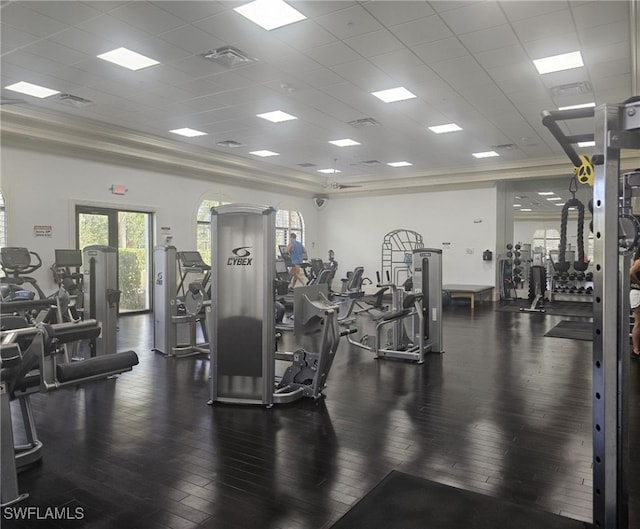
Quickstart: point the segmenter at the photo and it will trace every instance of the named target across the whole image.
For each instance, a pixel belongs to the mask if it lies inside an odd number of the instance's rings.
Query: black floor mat
[[[593,317],[593,307],[592,303],[582,302],[560,301],[543,303],[544,313],[542,314],[553,315],[583,317]],[[530,308],[531,302],[525,299],[519,300],[503,301],[494,309],[500,312],[521,312],[529,314],[540,314],[536,312],[534,313],[524,312],[519,309],[524,308]]]
[[[588,321],[576,321],[564,320],[547,332],[544,336],[549,337],[566,338],[580,340],[592,341],[593,337],[593,323]]]
[[[514,504],[489,496],[444,485],[397,471],[392,471],[370,492],[334,525],[330,529],[495,529],[502,528],[525,529],[585,529],[592,525],[551,513]]]

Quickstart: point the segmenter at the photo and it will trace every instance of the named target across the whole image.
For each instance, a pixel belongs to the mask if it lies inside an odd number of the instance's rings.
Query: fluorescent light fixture
[[[549,191],[547,192],[538,192],[537,194],[541,196],[551,196],[555,194],[554,192]]]
[[[498,157],[500,156],[497,152],[493,151],[485,151],[487,152],[482,152],[472,153],[472,156],[479,159],[486,158],[494,157]]]
[[[446,124],[437,126],[428,127],[431,131],[437,134],[459,131],[464,130],[455,123]]]
[[[50,96],[61,92],[44,87],[30,83],[22,81],[5,87],[5,89],[10,90],[39,98],[45,98]]]
[[[296,22],[306,19],[304,15],[292,7],[282,0],[257,0],[233,9],[241,15],[258,25],[267,30],[271,30]]]
[[[396,162],[391,162],[386,164],[390,166],[393,167],[403,167],[412,166],[412,164],[406,161],[400,161]]]
[[[552,201],[558,201],[563,199],[560,197],[550,197],[545,200]]]
[[[322,173],[327,174],[334,174],[341,173],[341,171],[336,169],[332,169],[321,169],[316,171]]]
[[[585,142],[579,142],[577,143],[578,147],[584,148],[585,147],[591,147],[595,146],[595,141],[587,141]]]
[[[523,208],[519,211],[526,212],[530,212],[533,210],[529,208]]]
[[[359,145],[361,144],[351,139],[345,138],[347,139],[333,140],[328,142],[332,144],[341,147],[345,147]]]
[[[194,137],[206,135],[208,134],[194,129],[188,128],[181,128],[179,129],[174,129],[169,131],[169,132],[180,135],[188,137]]]
[[[279,110],[265,113],[257,114],[257,117],[276,123],[292,120],[299,119],[296,117]]]
[[[589,103],[580,104],[572,105],[568,106],[558,107],[558,110],[569,110],[574,109],[591,108],[596,107],[595,102],[591,102]]]
[[[533,60],[535,66],[540,74],[544,74],[549,73],[571,69],[584,66],[581,54],[578,50],[574,52],[572,52],[544,58]]]
[[[261,157],[265,157],[276,156],[280,154],[278,153],[267,150],[260,150],[256,151],[253,151],[249,153]]]
[[[565,205],[564,201],[563,203],[557,203],[554,205],[559,206],[563,206]]]
[[[155,65],[159,64],[160,62],[123,47],[121,47],[96,56],[102,59],[135,71]]]
[[[516,207],[519,208],[523,206],[520,204],[514,204],[513,207]]]
[[[372,96],[373,95],[381,100],[386,103],[395,102],[409,99],[416,98],[416,96],[404,87],[399,87],[380,91],[372,92]]]

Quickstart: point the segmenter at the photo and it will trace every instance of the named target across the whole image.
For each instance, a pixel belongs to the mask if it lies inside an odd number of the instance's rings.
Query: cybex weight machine
[[[338,308],[309,287],[295,289],[294,315],[297,339],[304,335],[315,340],[314,353],[300,348],[292,353],[276,352],[275,335],[275,210],[270,207],[242,204],[229,204],[212,209],[211,224],[212,235],[211,392],[210,404],[218,402],[271,405],[291,402],[303,397],[320,398],[338,346],[340,337],[352,331],[341,331],[337,320]],[[276,378],[276,361],[285,361],[289,363],[281,378]]]
[[[210,308],[210,303],[206,295],[207,282],[210,276],[211,267],[204,262],[198,251],[177,252],[175,247],[170,245],[154,247],[154,350],[168,356],[183,356],[209,353],[207,321]],[[188,274],[199,274],[199,281],[187,282]],[[198,343],[197,325],[200,325],[204,342]],[[180,270],[180,280],[178,284],[178,263]]]

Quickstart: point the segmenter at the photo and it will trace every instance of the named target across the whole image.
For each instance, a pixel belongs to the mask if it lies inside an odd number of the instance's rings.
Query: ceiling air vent
[[[593,91],[592,86],[589,81],[582,81],[555,86],[550,88],[551,93],[553,97],[560,97],[573,96],[590,93]]]
[[[518,148],[516,144],[510,143],[506,143],[508,144],[502,144],[491,146],[490,148],[495,151],[504,150],[514,150]]]
[[[298,166],[306,168],[313,167],[317,166],[316,165],[316,164],[306,162],[304,163],[297,164]]]
[[[241,143],[233,140],[225,140],[223,141],[217,142],[217,144],[216,145],[224,147],[233,148],[243,147],[245,145]]]
[[[93,104],[93,102],[87,99],[77,96],[70,94],[60,94],[58,97],[58,102],[63,104],[77,108],[82,108]]]
[[[257,61],[257,59],[250,57],[239,49],[232,46],[224,46],[202,54],[203,57],[207,59],[227,67],[229,68],[252,63]]]
[[[380,126],[381,124],[373,118],[363,118],[348,122],[348,124],[356,128],[360,128]]]
[[[372,166],[377,165],[381,165],[381,162],[377,160],[368,160],[360,162],[364,165],[367,165]]]

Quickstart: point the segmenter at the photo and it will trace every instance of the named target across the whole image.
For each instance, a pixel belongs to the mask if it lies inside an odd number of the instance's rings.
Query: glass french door
[[[116,249],[118,268],[117,273],[119,290],[121,291],[119,309],[120,313],[148,311],[151,307],[151,243],[152,223],[151,214],[144,212],[82,206],[76,206],[76,245],[80,250],[91,245],[105,245]]]

